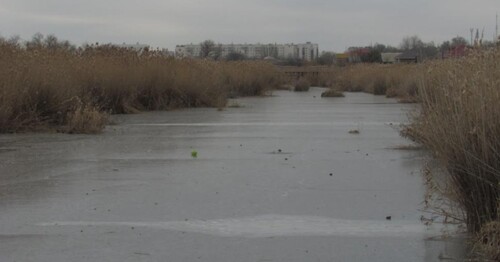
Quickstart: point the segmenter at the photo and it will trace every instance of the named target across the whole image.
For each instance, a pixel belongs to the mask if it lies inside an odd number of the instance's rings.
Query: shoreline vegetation
[[[463,222],[473,237],[473,250],[488,259],[500,261],[500,81],[500,48],[492,48],[473,51],[465,57],[443,60],[427,61],[421,64],[401,65],[360,64],[338,69],[338,73],[324,76],[321,81],[330,82],[332,92],[339,91],[364,92],[396,98],[403,103],[419,103],[419,108],[410,119],[410,124],[403,127],[401,134],[428,149],[444,169],[444,174],[427,174],[424,179],[431,179],[431,184],[436,187],[431,189],[446,203],[459,207],[458,214],[448,212],[446,207],[439,207],[440,214],[457,219]]]
[[[383,95],[389,98],[395,98],[401,103],[418,103],[418,81],[421,77],[421,71],[422,65],[418,64],[356,64],[351,66],[333,68],[328,72],[322,73],[315,79],[310,81],[316,84],[331,88],[324,93],[324,97],[343,97],[342,92],[363,92],[375,95]]]
[[[500,49],[477,50],[464,58],[458,59],[430,62],[422,69],[423,73],[419,79],[418,95],[421,109],[402,133],[428,148],[445,169],[449,186],[446,193],[465,213],[464,220],[468,231],[476,235],[475,249],[496,261],[500,260],[500,97]]]
[[[449,203],[458,204],[460,214],[452,214],[439,207],[444,215],[460,219],[466,226],[468,231],[473,237],[473,250],[488,259],[496,261],[500,260],[500,87],[500,48],[492,48],[484,50],[474,50],[465,57],[452,59],[428,61],[421,64],[396,66],[376,65],[358,65],[342,68],[340,73],[330,80],[337,89],[347,91],[357,91],[398,98],[400,102],[417,102],[420,106],[414,116],[410,116],[410,124],[403,127],[401,134],[428,149],[444,168],[445,183],[437,183],[442,177],[438,174],[430,174],[430,179],[436,182],[431,184],[443,187],[430,189],[437,193]]]
[[[265,95],[269,91],[281,85],[283,79],[280,72],[269,63],[256,61],[216,61],[183,59],[182,60],[166,57],[155,51],[145,51],[141,53],[132,50],[105,45],[94,45],[76,49],[64,43],[39,42],[22,47],[18,44],[0,40],[0,133],[8,133],[30,131],[48,131],[53,130],[66,133],[98,133],[105,127],[109,114],[124,114],[155,110],[165,110],[190,107],[225,107],[229,97]]]

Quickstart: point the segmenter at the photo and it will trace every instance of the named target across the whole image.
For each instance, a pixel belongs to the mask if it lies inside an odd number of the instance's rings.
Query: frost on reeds
[[[427,64],[424,77],[420,80],[419,97],[421,104],[420,113],[413,120],[412,124],[405,130],[405,134],[423,144],[432,151],[436,158],[440,160],[446,170],[453,195],[466,214],[466,225],[470,232],[478,232],[486,224],[499,221],[500,178],[500,50],[488,50],[474,53],[465,58],[434,62]]]
[[[229,62],[167,58],[154,51],[140,53],[107,45],[101,46],[93,46],[72,50],[62,47],[39,46],[23,48],[16,44],[0,41],[0,132],[14,132],[44,128],[62,130],[66,132],[93,133],[103,128],[107,114],[132,113],[144,110],[165,110],[184,107],[224,107],[229,96],[241,96],[262,95],[273,88],[280,85],[282,78],[274,67],[268,63],[255,61]]]

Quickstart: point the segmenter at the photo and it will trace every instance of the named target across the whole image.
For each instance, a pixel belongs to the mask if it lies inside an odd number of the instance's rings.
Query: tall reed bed
[[[328,83],[334,89],[338,91],[359,92],[365,92],[377,95],[384,95],[388,97],[396,97],[402,102],[416,102],[417,98],[417,81],[420,76],[419,65],[410,65],[404,64],[392,65],[370,64],[356,64],[334,70],[329,74],[322,76],[323,80]]]
[[[443,164],[447,171],[455,198],[466,213],[466,222],[468,229],[472,232],[478,232],[486,224],[499,222],[500,177],[500,50],[477,51],[466,58],[427,63],[424,76],[420,78],[419,99],[421,103],[421,111],[406,131],[406,133],[429,148]]]
[[[144,110],[165,110],[184,107],[224,107],[229,96],[263,95],[267,91],[279,85],[282,78],[272,65],[262,62],[221,62],[201,60],[179,60],[164,57],[157,52],[144,52],[140,54],[134,51],[107,46],[96,46],[72,51],[58,48],[41,47],[28,49],[4,42],[0,42],[0,132],[12,132],[50,128],[65,132],[91,133],[100,131],[104,127],[108,113],[132,113]]]

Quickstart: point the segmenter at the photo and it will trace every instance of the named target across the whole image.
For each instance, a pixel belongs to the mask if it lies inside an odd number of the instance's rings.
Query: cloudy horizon
[[[387,0],[371,1],[365,0],[343,1],[312,0],[308,1],[288,0],[257,0],[251,1],[229,0],[183,0],[145,0],[140,2],[128,0],[103,2],[95,0],[73,2],[62,0],[1,0],[0,5],[0,36],[7,37],[17,35],[26,40],[38,32],[45,35],[54,34],[60,39],[68,40],[75,44],[99,42],[104,43],[134,43],[138,42],[172,50],[179,44],[196,43],[209,39],[219,43],[298,43],[310,41],[319,44],[320,50],[341,52],[350,46],[367,46],[377,43],[398,46],[404,36],[417,35],[424,41],[439,44],[456,36],[461,36],[470,40],[470,28],[484,29],[486,40],[493,40],[495,33],[495,14],[500,11],[500,1],[484,0],[474,1],[452,0],[429,1]]]

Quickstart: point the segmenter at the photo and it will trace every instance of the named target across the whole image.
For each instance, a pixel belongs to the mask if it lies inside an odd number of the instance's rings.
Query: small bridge
[[[305,66],[301,67],[293,66],[278,66],[278,69],[286,75],[290,80],[294,80],[298,79],[302,77],[309,77],[316,78],[322,73],[330,72],[332,71],[331,67],[323,66]]]

